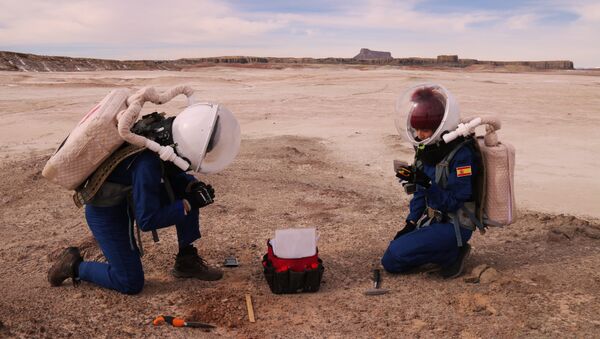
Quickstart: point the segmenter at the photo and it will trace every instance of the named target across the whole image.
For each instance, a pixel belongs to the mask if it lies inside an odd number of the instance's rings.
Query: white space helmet
[[[197,103],[188,107],[176,116],[173,122],[172,128],[173,140],[175,144],[175,150],[179,156],[188,160],[191,164],[191,170],[202,173],[215,173],[221,171],[231,163],[238,153],[240,145],[241,135],[239,123],[231,112],[222,105],[210,103]]]
[[[458,104],[450,92],[442,86],[437,84],[426,83],[417,85],[410,88],[398,99],[395,109],[395,125],[400,134],[406,137],[414,146],[434,144],[442,140],[442,134],[446,131],[450,132],[456,129],[460,121],[460,113]],[[433,131],[432,136],[424,140],[419,140],[416,135],[416,129],[429,129]]]

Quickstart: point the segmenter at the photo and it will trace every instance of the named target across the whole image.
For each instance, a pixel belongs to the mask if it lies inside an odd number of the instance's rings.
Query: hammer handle
[[[380,286],[381,276],[380,271],[379,269],[375,269],[373,272],[373,276],[374,286],[375,288],[379,288]]]

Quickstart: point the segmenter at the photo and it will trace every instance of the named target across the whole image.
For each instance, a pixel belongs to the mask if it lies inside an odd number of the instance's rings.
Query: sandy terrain
[[[490,73],[401,70],[396,68],[330,67],[267,69],[209,67],[187,72],[0,73],[0,229],[3,239],[0,243],[0,336],[52,337],[71,336],[116,337],[135,336],[166,337],[212,336],[261,337],[514,337],[591,337],[600,334],[600,262],[599,179],[595,177],[600,161],[592,147],[600,145],[600,138],[595,130],[600,122],[600,76],[581,72]],[[175,230],[160,230],[161,241],[155,244],[144,234],[146,285],[140,296],[124,296],[87,284],[50,288],[45,279],[52,258],[66,245],[82,245],[87,259],[101,259],[80,211],[72,204],[70,193],[45,181],[39,174],[48,156],[84,113],[114,87],[153,85],[162,88],[183,83],[193,85],[200,98],[223,103],[239,117],[244,139],[239,157],[227,171],[202,179],[216,186],[218,202],[202,210],[203,239],[198,242],[202,255],[214,264],[234,253],[243,265],[226,271],[224,280],[214,283],[178,280],[169,275],[176,247]],[[499,136],[517,147],[517,193],[520,220],[509,228],[474,236],[467,271],[483,263],[492,267],[478,285],[459,279],[445,281],[426,271],[404,276],[384,275],[384,286],[392,291],[385,296],[367,297],[361,293],[370,287],[370,273],[406,215],[408,200],[393,177],[391,159],[411,159],[411,150],[395,131],[392,112],[395,99],[409,84],[435,80],[447,86],[458,98],[465,116],[496,113],[505,123]],[[260,261],[267,240],[278,227],[316,226],[321,236],[319,247],[326,269],[321,292],[309,295],[280,296],[271,294],[262,275]],[[210,334],[189,329],[154,328],[148,323],[160,313],[186,316],[218,325]],[[258,322],[247,322],[243,294],[252,293]],[[158,109],[173,113],[183,108],[184,99]]]

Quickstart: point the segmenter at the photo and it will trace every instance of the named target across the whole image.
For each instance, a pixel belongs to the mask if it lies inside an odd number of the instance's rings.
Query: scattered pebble
[[[481,273],[479,280],[479,282],[484,284],[493,282],[497,281],[499,277],[499,273],[495,269],[490,267]]]

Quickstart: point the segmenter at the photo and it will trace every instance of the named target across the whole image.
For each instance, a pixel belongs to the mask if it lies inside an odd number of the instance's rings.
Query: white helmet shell
[[[178,155],[188,160],[191,164],[191,169],[197,172],[206,174],[219,172],[228,166],[234,159],[239,151],[241,136],[239,123],[232,113],[223,106],[213,103],[197,103],[188,107],[176,116],[173,122],[172,128],[173,140],[175,144],[175,149]]]
[[[396,103],[395,112],[395,124],[400,135],[406,137],[414,146],[434,144],[442,140],[442,134],[447,131],[450,132],[455,130],[460,122],[460,112],[458,104],[451,93],[445,88],[438,84],[426,83],[411,87],[400,97]],[[444,115],[437,129],[433,132],[432,136],[424,140],[416,140],[416,130],[410,125],[411,113],[415,103],[413,100],[413,94],[417,91],[425,88],[430,88],[438,95],[443,98],[444,110]]]

